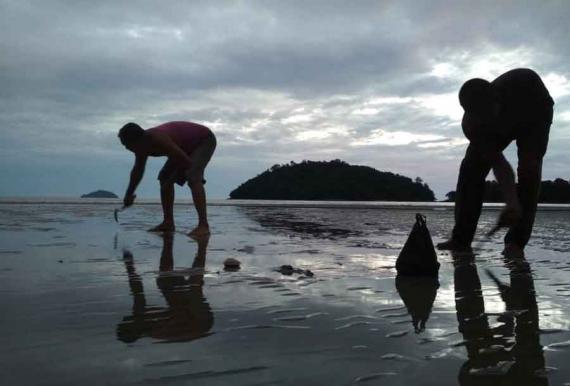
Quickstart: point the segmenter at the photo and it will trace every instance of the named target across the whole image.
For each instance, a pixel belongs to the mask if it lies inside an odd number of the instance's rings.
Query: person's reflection
[[[458,373],[460,385],[548,385],[544,369],[545,365],[543,351],[539,341],[539,329],[538,310],[533,280],[529,264],[525,260],[507,261],[506,265],[510,271],[510,286],[502,283],[489,271],[490,275],[497,285],[507,310],[499,316],[497,327],[490,327],[488,316],[485,312],[484,300],[476,265],[473,256],[454,256],[454,267],[455,298],[459,331],[463,336],[468,358]]]
[[[406,307],[409,314],[412,318],[412,322],[415,332],[419,333],[424,331],[432,309],[433,304],[435,300],[439,286],[439,282],[437,277],[411,277],[398,275],[396,278],[396,287],[399,294]]]
[[[133,304],[132,315],[125,316],[122,321],[117,327],[117,338],[126,343],[131,343],[142,337],[150,337],[167,342],[177,342],[194,340],[208,335],[213,325],[214,320],[212,311],[203,294],[203,279],[208,237],[202,237],[198,240],[198,250],[191,269],[179,272],[173,270],[173,234],[164,233],[163,238],[163,245],[160,263],[160,272],[156,280],[157,285],[165,299],[168,307],[153,307],[147,305],[142,281],[135,269],[133,257],[128,251],[124,251],[124,261],[128,276],[129,284],[133,298]]]

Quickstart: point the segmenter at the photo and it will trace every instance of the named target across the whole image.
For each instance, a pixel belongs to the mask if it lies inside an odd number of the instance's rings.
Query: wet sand
[[[0,304],[3,311],[0,320],[0,384],[12,385],[143,384],[270,385],[276,384],[319,385],[379,384],[386,385],[466,385],[481,384],[562,385],[570,382],[570,369],[564,365],[570,358],[570,211],[540,211],[526,261],[513,263],[501,258],[501,234],[489,241],[478,240],[475,259],[440,253],[440,281],[396,279],[395,260],[414,221],[415,209],[390,208],[270,207],[210,206],[209,210],[213,236],[201,244],[187,237],[194,217],[188,206],[176,206],[178,232],[169,238],[144,231],[160,221],[159,205],[138,206],[119,214],[120,224],[114,223],[113,210],[117,204],[1,203],[0,208]],[[452,224],[452,210],[422,208],[435,243],[444,239]],[[240,271],[224,271],[223,261],[229,257],[241,261]],[[480,235],[491,226],[496,212],[483,213]],[[284,264],[300,269],[293,272],[278,270]]]

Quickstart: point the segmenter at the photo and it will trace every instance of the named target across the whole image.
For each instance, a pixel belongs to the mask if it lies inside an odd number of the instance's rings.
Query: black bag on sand
[[[411,276],[437,276],[440,265],[437,259],[437,255],[428,229],[427,229],[425,216],[418,213],[416,216],[416,221],[409,236],[403,248],[398,257],[396,264],[396,268],[398,275]]]

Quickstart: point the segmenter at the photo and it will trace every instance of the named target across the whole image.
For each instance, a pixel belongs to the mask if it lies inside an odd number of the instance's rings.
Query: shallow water
[[[113,221],[114,204],[27,203],[0,203],[0,267],[1,291],[0,383],[8,385],[149,384],[268,385],[279,384],[316,385],[381,384],[385,385],[562,384],[570,381],[570,370],[564,365],[570,357],[570,259],[570,211],[539,212],[526,263],[505,262],[500,254],[501,237],[476,241],[476,259],[439,254],[441,265],[439,281],[396,278],[395,260],[413,223],[416,209],[339,207],[335,208],[212,206],[209,211],[213,234],[209,241],[198,243],[185,235],[195,218],[188,205],[176,206],[178,230],[171,238],[145,232],[161,218],[159,205],[142,205],[120,213],[120,225]],[[444,239],[452,224],[452,212],[448,207],[422,208],[435,243]],[[242,262],[240,271],[224,272],[223,261],[230,257]],[[483,212],[480,234],[491,227],[496,211]],[[277,270],[282,264],[301,269],[288,276]],[[309,269],[314,276],[302,274]]]

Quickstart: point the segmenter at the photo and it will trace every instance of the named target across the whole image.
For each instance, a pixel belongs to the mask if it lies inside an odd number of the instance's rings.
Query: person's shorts
[[[208,136],[199,144],[189,156],[190,160],[191,160],[190,167],[186,169],[182,168],[174,161],[172,159],[168,159],[158,174],[158,180],[162,183],[167,182],[176,183],[182,187],[186,182],[191,183],[199,182],[200,181],[205,184],[204,175],[204,171],[215,150],[217,142],[214,134],[210,132]]]

